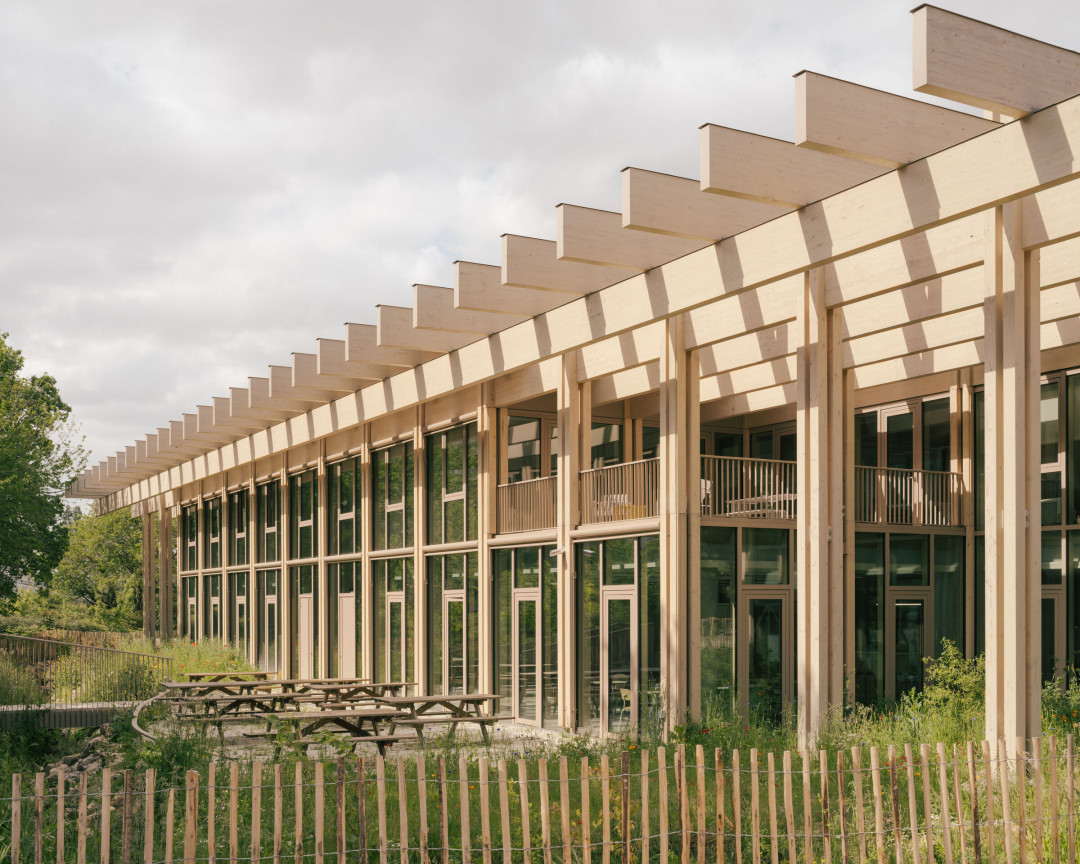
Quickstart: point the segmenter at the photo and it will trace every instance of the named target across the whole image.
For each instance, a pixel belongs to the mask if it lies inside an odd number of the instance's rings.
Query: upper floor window
[[[505,482],[512,483],[558,475],[557,423],[554,419],[535,416],[512,415],[508,418],[506,448],[506,465]]]
[[[315,557],[318,553],[317,544],[317,489],[316,472],[312,470],[289,477],[289,516],[290,536],[289,559],[306,559]]]
[[[476,423],[431,434],[426,439],[427,467],[428,543],[449,543],[476,539],[477,531],[478,440]]]
[[[248,490],[243,490],[231,493],[228,497],[228,564],[233,567],[249,564],[248,520],[249,512],[249,501]]]
[[[273,562],[280,559],[279,527],[281,506],[280,485],[277,480],[256,487],[257,563]]]
[[[624,462],[623,424],[616,422],[594,421],[591,427],[590,468],[599,468]]]
[[[411,547],[413,543],[414,455],[412,442],[406,442],[372,453],[373,493],[373,548],[378,550]]]
[[[221,566],[221,498],[214,498],[204,502],[203,506],[205,551],[204,568],[217,568]]]
[[[950,404],[948,396],[924,401],[915,401],[875,408],[857,413],[855,417],[855,458],[857,466],[908,470],[951,471],[951,427]]]
[[[357,457],[327,466],[328,522],[328,554],[332,555],[356,553],[360,548],[360,534],[358,516],[360,508],[360,480],[361,474],[360,461]]]
[[[198,569],[198,508],[195,504],[181,508],[181,570],[186,571],[193,571]]]

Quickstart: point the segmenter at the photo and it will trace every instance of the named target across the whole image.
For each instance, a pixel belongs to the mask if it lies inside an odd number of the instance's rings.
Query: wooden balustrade
[[[557,477],[552,476],[499,485],[496,493],[497,515],[497,524],[499,533],[511,533],[549,529],[557,525],[556,500],[556,487]]]
[[[581,524],[603,523],[632,519],[656,517],[659,513],[659,459],[648,459],[582,471],[580,477],[581,507]]]
[[[795,519],[797,510],[796,462],[791,461],[719,456],[701,456],[701,515],[781,519]]]
[[[953,472],[900,469],[857,466],[855,470],[855,521],[863,523],[944,527],[956,527],[961,525],[960,507],[961,475]]]

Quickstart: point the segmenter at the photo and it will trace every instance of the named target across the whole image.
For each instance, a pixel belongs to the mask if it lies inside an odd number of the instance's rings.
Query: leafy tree
[[[63,554],[66,542],[63,496],[66,488],[83,466],[85,454],[69,420],[70,408],[60,397],[54,377],[47,375],[27,376],[20,374],[24,364],[22,353],[8,344],[6,333],[0,333],[0,596],[12,596],[17,578],[27,578],[39,583],[46,583]]]
[[[82,515],[70,527],[68,548],[54,572],[48,593],[50,605],[69,611],[74,607],[85,607],[96,620],[109,629],[126,630],[140,628],[142,620],[142,574],[141,525],[125,508],[103,516]]]

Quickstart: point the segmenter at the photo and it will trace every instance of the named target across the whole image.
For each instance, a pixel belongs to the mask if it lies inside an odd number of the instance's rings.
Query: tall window
[[[181,508],[181,568],[185,571],[193,571],[198,569],[198,509],[197,504]]]
[[[205,547],[204,552],[205,557],[203,564],[204,568],[217,568],[222,566],[221,521],[221,498],[214,498],[204,502],[203,507]]]
[[[378,682],[415,682],[415,587],[413,562],[411,558],[378,559],[372,562],[373,610],[374,634],[373,642],[374,680]]]
[[[240,566],[249,564],[248,526],[249,502],[248,491],[246,489],[236,492],[230,493],[228,499],[228,565],[233,566]]]
[[[477,523],[478,443],[476,424],[469,424],[429,435],[426,440],[427,466],[428,543],[448,543],[477,539]]]
[[[256,487],[257,525],[257,563],[273,562],[280,560],[281,552],[279,537],[279,527],[281,508],[280,485],[278,481],[273,481]]]
[[[405,548],[413,546],[414,456],[412,442],[406,442],[373,453],[373,548],[380,550]]]
[[[479,634],[477,554],[470,553],[428,557],[427,562],[428,594],[428,668],[430,692],[452,694],[477,692],[479,684]]]
[[[623,459],[623,427],[621,423],[593,421],[591,429],[591,468],[598,468],[621,463]]]
[[[309,559],[317,556],[317,489],[316,472],[313,470],[289,477],[289,516],[290,536],[289,559]]]
[[[327,474],[328,514],[327,551],[329,555],[343,555],[356,553],[360,548],[359,514],[361,493],[360,486],[361,469],[359,459],[353,458],[328,466]]]
[[[558,706],[558,683],[557,568],[552,545],[495,550],[493,564],[493,587],[494,625],[493,656],[495,692],[502,697],[500,712],[513,714],[519,721],[559,729]]]
[[[546,419],[538,416],[510,415],[507,426],[505,483],[513,483],[557,475],[557,425],[554,419]]]
[[[735,607],[737,568],[737,527],[708,525],[700,528],[700,664],[701,698],[703,710],[710,702],[729,710],[734,709],[737,698],[735,687]]]

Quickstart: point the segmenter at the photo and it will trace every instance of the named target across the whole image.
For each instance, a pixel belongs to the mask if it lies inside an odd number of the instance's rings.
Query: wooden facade
[[[344,334],[156,431],[80,476],[70,492],[160,523],[157,556],[147,527],[144,588],[160,587],[159,631],[242,642],[253,658],[292,674],[402,675],[420,687],[498,688],[523,722],[612,733],[651,720],[669,723],[717,698],[743,710],[796,710],[804,741],[833,706],[892,697],[921,681],[922,658],[937,651],[942,635],[987,658],[987,738],[1012,740],[1039,733],[1043,667],[1074,662],[1080,644],[1080,546],[1069,531],[1080,519],[1080,325],[1080,55],[929,6],[914,10],[915,88],[979,110],[980,117],[810,73],[797,75],[795,143],[711,125],[701,127],[701,180],[625,169],[622,214],[560,204],[555,241],[505,235],[501,266],[457,262],[453,287],[415,286],[415,308],[379,306],[376,326],[348,324]]]

